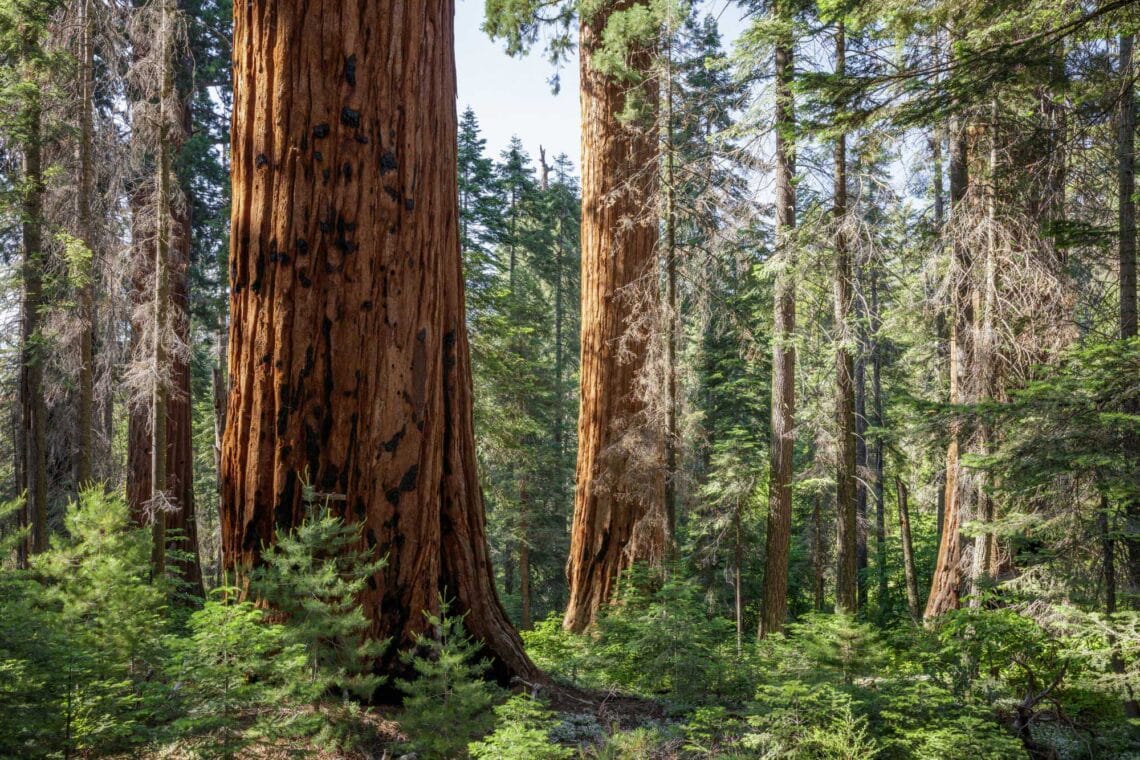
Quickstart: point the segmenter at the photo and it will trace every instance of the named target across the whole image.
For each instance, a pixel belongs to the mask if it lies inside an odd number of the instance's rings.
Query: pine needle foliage
[[[388,642],[369,638],[370,624],[358,599],[370,578],[384,566],[385,559],[376,557],[371,549],[362,547],[361,526],[347,523],[322,506],[291,531],[280,535],[276,544],[265,551],[263,566],[255,572],[251,585],[256,596],[266,601],[285,621],[284,644],[302,647],[307,656],[306,677],[297,684],[297,696],[314,704],[329,692],[337,692],[344,701],[353,696],[367,700],[384,680],[371,672],[372,664],[384,651]]]
[[[400,720],[401,728],[411,739],[412,748],[424,758],[453,758],[465,756],[468,744],[473,738],[490,730],[494,723],[493,706],[500,697],[499,690],[483,678],[490,665],[489,660],[479,657],[480,645],[466,634],[462,616],[450,616],[448,602],[441,598],[439,615],[424,611],[428,624],[428,632],[417,637],[415,648],[403,653],[402,660],[415,672],[415,679],[397,679],[394,684],[405,694],[403,715]]]

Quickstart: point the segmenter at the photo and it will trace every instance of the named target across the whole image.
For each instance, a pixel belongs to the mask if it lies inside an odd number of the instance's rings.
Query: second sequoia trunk
[[[474,448],[471,381],[458,233],[453,0],[333,2],[254,0],[235,5],[231,325],[228,365],[232,374],[222,454],[222,537],[224,562],[241,580],[276,533],[297,525],[306,514],[305,485],[363,529],[363,542],[387,565],[371,578],[361,599],[375,638],[393,641],[379,669],[396,668],[395,653],[429,628],[423,611],[438,612],[442,593],[492,658],[497,676],[538,677],[494,590]]]
[[[645,339],[630,333],[630,317],[636,313],[637,296],[657,287],[653,274],[658,234],[655,213],[657,135],[652,129],[620,124],[617,117],[624,106],[628,87],[593,67],[592,58],[602,43],[602,33],[612,13],[630,6],[630,2],[611,2],[582,20],[580,46],[582,131],[581,390],[578,443],[577,484],[568,571],[570,595],[563,626],[580,632],[593,621],[599,608],[611,597],[618,574],[636,560],[660,560],[665,544],[664,478],[661,468],[663,437],[644,421],[645,404],[637,395],[637,382],[645,360]],[[643,73],[650,69],[650,50],[644,49],[632,53],[632,68]],[[655,103],[657,85],[647,76],[643,85],[645,103]]]

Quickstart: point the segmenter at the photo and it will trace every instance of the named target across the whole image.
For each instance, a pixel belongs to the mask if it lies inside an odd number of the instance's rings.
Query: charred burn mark
[[[302,380],[310,375],[311,375],[315,362],[315,356],[313,347],[311,345],[306,348],[304,362],[300,374]]]
[[[327,123],[320,123],[313,128],[312,132],[314,139],[322,139],[327,137],[330,133],[330,125]]]
[[[291,261],[291,257],[286,253],[282,253],[277,256],[280,266],[287,266]]]
[[[427,328],[421,328],[416,335],[416,340],[421,343],[426,342],[427,332]]]
[[[400,195],[399,191],[395,188],[390,186],[384,186],[384,191],[394,202],[398,203],[400,199]]]
[[[269,164],[269,160],[263,153],[259,153],[255,159],[255,164],[256,168],[261,169],[265,167]]]
[[[304,443],[307,461],[310,471],[314,471],[318,468],[321,448],[319,437],[316,430],[311,426],[307,424],[304,427]]]
[[[266,259],[264,253],[259,253],[255,261],[255,277],[253,282],[250,287],[254,293],[260,293],[263,278],[266,266]]]
[[[403,427],[382,445],[385,451],[391,453],[396,450],[406,431],[406,426]]]
[[[353,174],[351,163],[345,162],[342,167],[342,174],[346,183],[351,183]]]
[[[400,498],[400,491],[397,489],[389,489],[386,493],[386,498],[388,502],[394,506],[398,506]]]
[[[356,142],[363,145],[369,143],[369,140],[367,136],[357,133],[354,138]]]
[[[293,510],[295,498],[297,476],[295,471],[290,470],[286,472],[285,482],[275,510],[275,523],[277,527],[292,527],[293,519]]]
[[[366,539],[367,545],[370,549],[374,549],[378,545],[378,540],[374,530],[370,527],[366,533]],[[365,507],[362,499],[357,500],[358,509],[360,512],[364,512]]]
[[[276,434],[283,437],[287,431],[289,418],[288,397],[288,386],[284,385],[281,389],[280,404],[277,415],[276,428]]]
[[[358,128],[360,125],[360,112],[346,106],[342,109],[341,116],[341,122],[346,126],[352,128]]]
[[[357,60],[355,53],[345,57],[344,74],[346,83],[351,87],[356,87],[356,82]]]
[[[371,311],[373,307],[373,302],[370,300],[366,300],[361,303],[361,311]]]
[[[329,169],[323,169],[322,172],[322,180],[327,184],[331,176],[331,173]]]
[[[308,252],[308,244],[306,240],[302,238],[298,238],[296,242],[296,248],[298,256],[305,256]]]
[[[337,468],[331,464],[326,466],[325,470],[322,474],[319,481],[321,489],[330,492],[336,487],[339,477],[339,473]]]
[[[398,487],[401,492],[409,492],[415,490],[417,485],[418,471],[418,465],[414,464],[403,474]]]
[[[385,151],[380,158],[380,170],[382,176],[390,171],[395,171],[398,167],[398,163],[395,154],[391,151]]]
[[[299,272],[298,277],[302,287],[306,288],[310,288],[312,285],[312,281],[305,272]]]
[[[409,212],[413,211],[415,207],[414,199],[410,198],[406,199],[404,204],[405,206],[405,210]]]
[[[313,156],[315,161],[319,161],[318,162],[323,160],[323,155],[321,151],[314,151]]]

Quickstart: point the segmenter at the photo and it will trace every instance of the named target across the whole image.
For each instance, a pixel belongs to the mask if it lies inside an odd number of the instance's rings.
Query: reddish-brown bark
[[[645,340],[628,335],[635,293],[654,269],[658,234],[653,201],[657,189],[655,131],[619,124],[617,116],[624,106],[628,86],[597,70],[591,62],[611,13],[631,5],[631,1],[611,2],[580,22],[580,75],[582,126],[581,321],[581,400],[578,434],[577,489],[567,572],[570,592],[563,626],[579,632],[591,624],[601,606],[611,598],[617,576],[635,560],[659,561],[665,548],[664,479],[660,464],[664,442],[660,433],[643,424],[644,403],[637,395],[636,383],[645,361]],[[643,49],[631,55],[632,67],[648,72],[651,51]],[[655,103],[655,83],[645,80],[645,103]]]
[[[277,532],[298,524],[305,511],[301,482],[306,479],[352,521],[363,523],[364,541],[387,565],[371,579],[361,599],[375,636],[394,642],[378,669],[394,667],[394,653],[427,628],[423,611],[438,611],[440,593],[454,599],[453,614],[463,614],[470,634],[482,640],[500,675],[537,676],[494,591],[474,449],[470,371],[458,233],[453,0],[339,2],[288,0],[254,0],[235,5],[232,177],[231,324],[228,361],[231,377],[222,454],[222,535],[224,564],[240,581]]]

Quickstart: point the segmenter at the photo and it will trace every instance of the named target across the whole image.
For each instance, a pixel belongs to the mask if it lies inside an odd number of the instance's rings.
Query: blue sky
[[[545,146],[548,160],[565,151],[577,167],[579,154],[579,113],[577,63],[576,58],[563,67],[561,73],[561,93],[553,95],[548,81],[554,71],[539,51],[525,58],[514,59],[506,55],[501,44],[491,41],[481,29],[485,0],[457,0],[455,21],[458,92],[458,107],[461,113],[469,104],[475,111],[487,142],[487,149],[495,157],[505,148],[512,135],[518,135],[523,141],[527,152],[537,160],[539,145]]]
[[[552,93],[549,80],[554,70],[539,51],[521,59],[512,59],[505,54],[500,43],[492,42],[481,29],[485,0],[457,0],[455,21],[458,92],[458,107],[461,113],[468,105],[475,110],[487,142],[487,151],[497,158],[513,134],[521,138],[528,153],[537,160],[540,144],[546,149],[548,160],[559,153],[565,152],[577,167],[580,150],[577,56],[561,68],[561,91],[557,96]],[[731,0],[704,0],[702,9],[719,17],[727,46],[740,30],[740,12]]]

